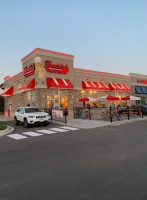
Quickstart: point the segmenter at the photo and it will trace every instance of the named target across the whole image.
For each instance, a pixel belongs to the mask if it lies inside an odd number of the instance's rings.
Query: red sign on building
[[[147,84],[147,80],[143,80],[143,83]]]
[[[147,84],[147,80],[137,79],[137,83],[142,83]]]
[[[26,77],[34,74],[35,70],[35,64],[33,62],[33,64],[27,67],[28,66],[24,67],[24,76]]]
[[[44,67],[48,73],[49,72],[54,73],[67,74],[67,73],[69,70],[69,68],[67,64],[65,65],[57,63],[59,64],[52,64],[52,61],[46,60],[45,63]]]

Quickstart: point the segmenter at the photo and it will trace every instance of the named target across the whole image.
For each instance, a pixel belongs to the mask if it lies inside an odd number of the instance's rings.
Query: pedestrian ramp
[[[20,133],[16,133],[7,135],[7,137],[9,137],[13,139],[18,140],[26,139],[30,137],[36,137],[46,135],[54,134],[58,133],[62,133],[70,131],[72,131],[81,130],[78,128],[66,126],[64,126],[56,128],[44,129],[32,131],[27,131]]]

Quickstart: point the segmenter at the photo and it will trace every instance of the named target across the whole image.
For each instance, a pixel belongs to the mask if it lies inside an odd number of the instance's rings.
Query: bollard
[[[10,117],[10,109],[8,109],[8,117]]]
[[[52,106],[51,109],[51,122],[53,120],[52,111]]]
[[[91,116],[90,107],[89,110],[89,120],[91,120]]]
[[[142,110],[142,119],[144,114]]]
[[[111,105],[110,107],[110,121],[112,124],[112,120],[111,109]]]
[[[141,115],[141,109],[139,104],[138,106],[138,111],[140,117]]]
[[[127,106],[128,118],[129,121],[129,106]]]
[[[67,109],[65,109],[65,124],[67,124]]]

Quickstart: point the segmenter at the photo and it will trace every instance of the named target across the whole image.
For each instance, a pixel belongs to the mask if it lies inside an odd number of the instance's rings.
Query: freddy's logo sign
[[[58,62],[58,64],[52,64],[52,61],[46,60],[45,63],[44,67],[48,73],[49,72],[54,73],[67,74],[67,73],[69,70],[69,68],[67,64],[65,65],[61,64],[61,66]]]
[[[24,76],[26,77],[34,74],[35,70],[35,64],[33,62],[33,64],[27,67],[28,66],[24,67]]]

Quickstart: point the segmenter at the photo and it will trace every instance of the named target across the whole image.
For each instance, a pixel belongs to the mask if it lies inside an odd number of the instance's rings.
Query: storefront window
[[[58,91],[59,93],[58,89],[49,89],[47,92],[47,102],[48,108],[52,108],[57,109],[59,108],[59,98]]]
[[[63,109],[68,108],[68,90],[60,90],[60,108]]]
[[[60,99],[60,106],[63,110],[64,109],[68,107],[68,97],[66,96],[61,96]]]
[[[64,109],[68,107],[68,90],[66,90],[60,89],[62,90],[54,89],[49,89],[47,92],[47,102],[48,108],[52,108],[50,107],[57,109]]]

